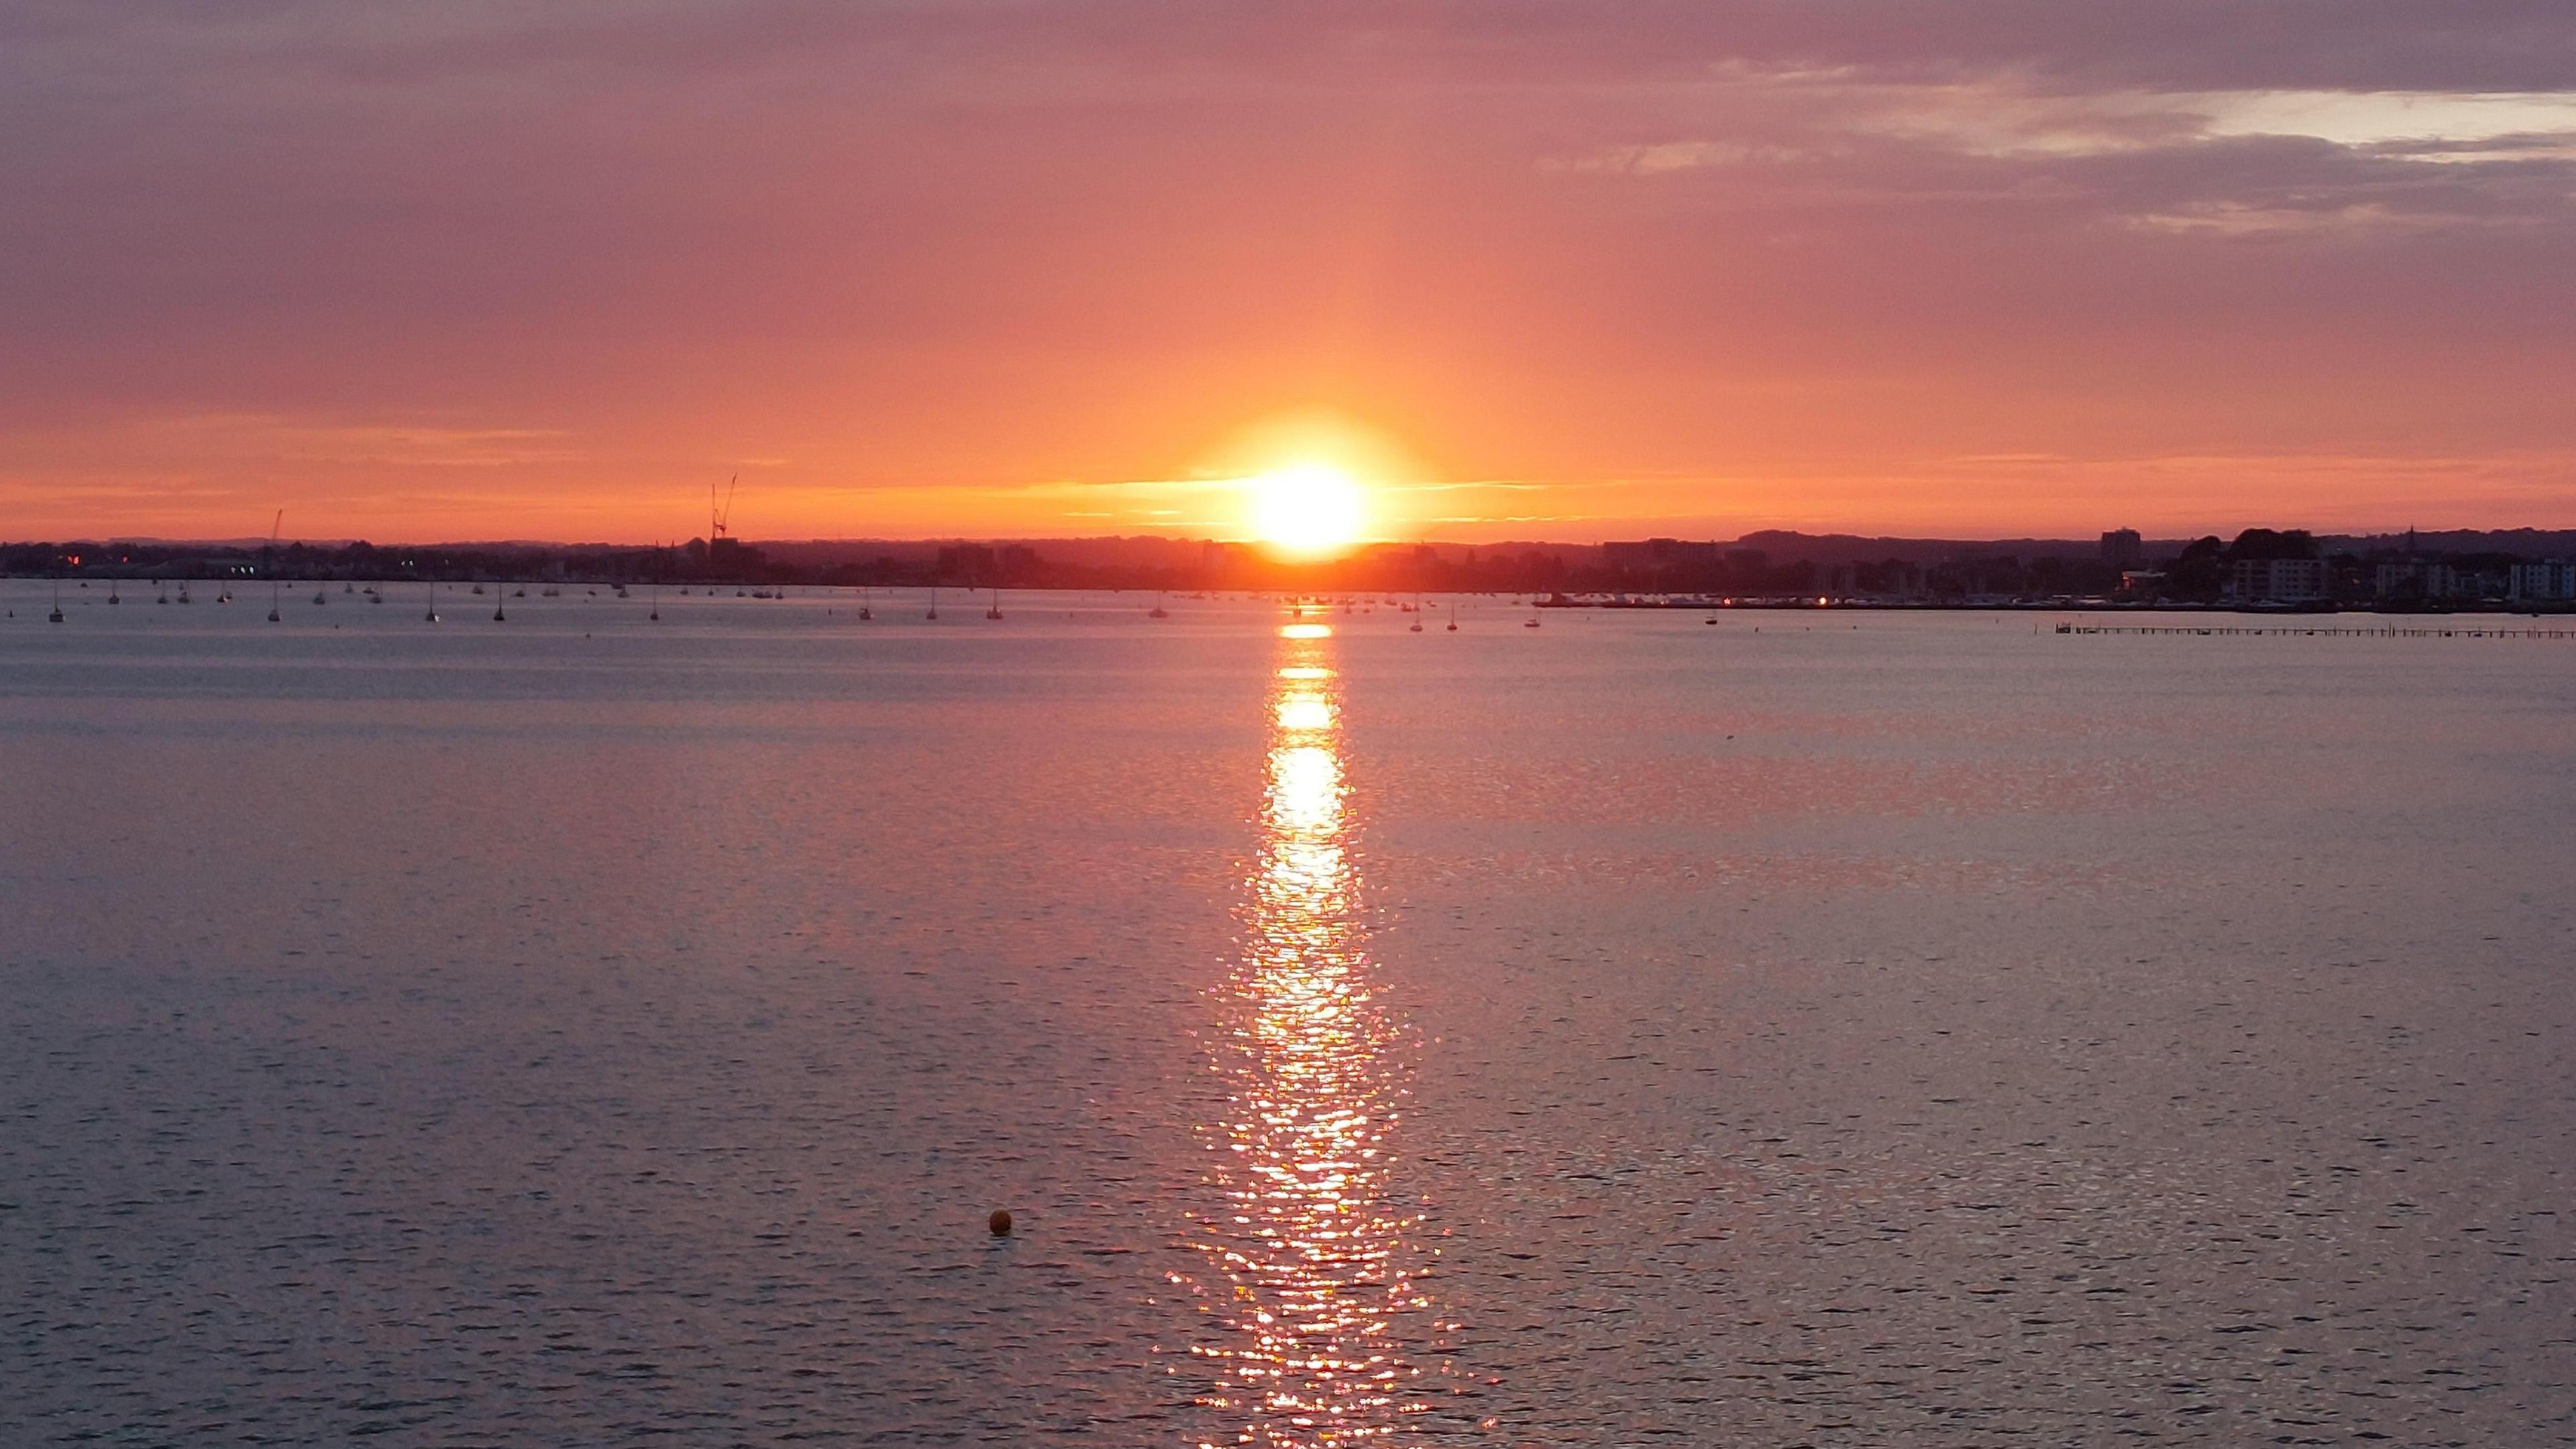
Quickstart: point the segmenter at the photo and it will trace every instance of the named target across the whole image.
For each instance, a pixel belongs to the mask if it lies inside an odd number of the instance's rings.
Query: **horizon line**
[[[1906,543],[2092,543],[2123,528],[2102,529],[2099,535],[2001,532],[1915,533],[1776,526],[1749,530],[1731,538],[1674,531],[1645,533],[1586,541],[1532,536],[1477,541],[1429,536],[1358,540],[1332,556],[1343,557],[1379,549],[1427,546],[1460,548],[1533,547],[1588,548],[1661,539],[1698,543],[1738,543],[1765,535]],[[485,548],[674,549],[708,542],[704,534],[682,540],[636,541],[601,539],[517,537],[409,539],[380,543],[362,536],[304,536],[272,540],[256,536],[186,536],[74,532],[55,538],[0,539],[0,549],[70,544],[219,547],[349,547],[361,544],[378,549]],[[1179,533],[945,533],[728,536],[748,548],[765,545],[1126,543],[1223,544],[1258,550],[1265,540]],[[2411,534],[2576,534],[2576,525],[2417,525],[2329,528],[2258,524],[2173,533],[2137,531],[2141,545],[2190,542],[2255,530],[2302,532],[2318,538],[2391,538]]]

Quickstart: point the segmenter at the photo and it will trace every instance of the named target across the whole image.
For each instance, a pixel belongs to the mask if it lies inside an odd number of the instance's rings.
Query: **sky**
[[[1495,0],[1233,3],[1222,0],[544,0],[14,0],[0,19],[0,537],[253,535],[392,540],[543,538],[647,542],[706,533],[709,486],[739,476],[731,529],[746,538],[1241,534],[1241,475],[1320,459],[1364,477],[1376,537],[1457,539],[1724,536],[1764,527],[1943,535],[2576,525],[2576,15],[2568,0]]]

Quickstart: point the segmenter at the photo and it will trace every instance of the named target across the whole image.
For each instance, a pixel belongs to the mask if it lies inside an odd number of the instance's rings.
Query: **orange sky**
[[[540,9],[299,2],[150,13],[43,0],[0,18],[0,395],[0,537],[258,535],[278,507],[300,537],[665,539],[705,532],[707,484],[741,474],[734,528],[743,537],[1243,533],[1232,477],[1320,452],[1376,482],[1372,531],[1385,537],[1584,539],[1777,527],[1919,534],[2199,533],[2243,527],[2576,526],[2576,28],[2559,0],[2470,0],[2431,16],[2293,6],[1835,0],[1739,5],[995,5],[894,8],[573,0]]]

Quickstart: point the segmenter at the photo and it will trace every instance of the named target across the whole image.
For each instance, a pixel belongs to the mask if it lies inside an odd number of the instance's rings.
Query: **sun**
[[[1366,523],[1367,499],[1362,486],[1343,470],[1329,463],[1309,462],[1282,467],[1246,480],[1253,530],[1259,539],[1286,554],[1313,556],[1334,552],[1357,542]]]

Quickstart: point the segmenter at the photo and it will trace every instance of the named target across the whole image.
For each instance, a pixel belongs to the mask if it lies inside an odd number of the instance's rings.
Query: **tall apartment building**
[[[2556,560],[2516,564],[2511,571],[2508,598],[2518,602],[2576,602],[2576,562]]]
[[[2228,587],[2231,597],[2238,603],[2298,603],[2324,600],[2331,595],[2332,576],[2328,563],[2317,559],[2247,559],[2234,562]]]

